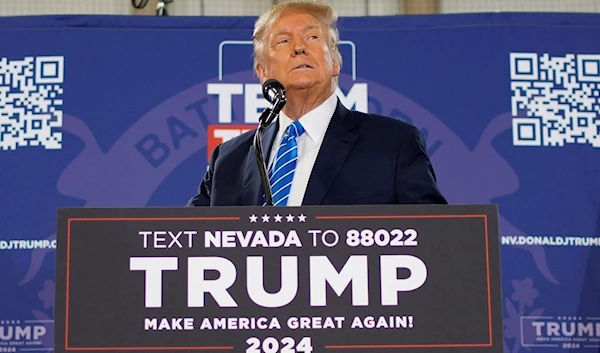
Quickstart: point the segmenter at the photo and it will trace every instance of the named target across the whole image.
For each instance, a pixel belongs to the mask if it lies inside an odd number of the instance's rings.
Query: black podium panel
[[[278,352],[503,352],[499,267],[497,208],[491,205],[478,206],[404,205],[400,206],[361,206],[261,208],[257,207],[194,208],[62,209],[58,211],[58,228],[55,350],[59,352],[146,351],[180,352],[185,351]]]

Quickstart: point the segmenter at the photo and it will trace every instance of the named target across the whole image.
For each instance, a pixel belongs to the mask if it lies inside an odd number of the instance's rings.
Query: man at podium
[[[254,69],[262,84],[274,78],[285,87],[287,101],[279,115],[264,131],[265,155],[274,206],[384,204],[443,204],[448,203],[439,190],[422,134],[415,126],[392,118],[349,110],[342,105],[335,92],[343,60],[338,48],[337,16],[331,6],[323,2],[307,1],[277,3],[257,20],[253,33]],[[254,130],[219,145],[214,151],[197,194],[188,202],[188,206],[218,206],[261,205],[265,204],[265,196],[253,146]]]

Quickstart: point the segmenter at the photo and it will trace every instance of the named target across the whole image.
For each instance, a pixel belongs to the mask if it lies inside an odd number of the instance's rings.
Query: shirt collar
[[[337,106],[337,97],[334,91],[334,93],[320,105],[303,116],[299,120],[305,130],[305,132],[314,143],[318,145],[322,142],[323,139],[328,126]],[[278,138],[280,139],[286,128],[294,121],[282,112],[279,115],[279,125]]]

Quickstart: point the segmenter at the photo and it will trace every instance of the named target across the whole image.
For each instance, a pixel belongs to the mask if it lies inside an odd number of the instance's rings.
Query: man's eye
[[[288,42],[288,40],[286,39],[282,39],[276,42],[278,43],[275,44],[283,44]]]

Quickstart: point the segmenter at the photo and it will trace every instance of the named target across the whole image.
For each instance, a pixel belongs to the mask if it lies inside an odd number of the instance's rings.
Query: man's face
[[[332,78],[339,75],[339,65],[334,63],[327,44],[329,39],[327,28],[310,14],[301,12],[290,12],[281,16],[266,36],[264,50],[260,58],[257,70],[257,74],[261,82],[273,78],[281,82],[288,92],[292,90],[298,90],[314,88],[325,91],[329,90],[333,84]]]

